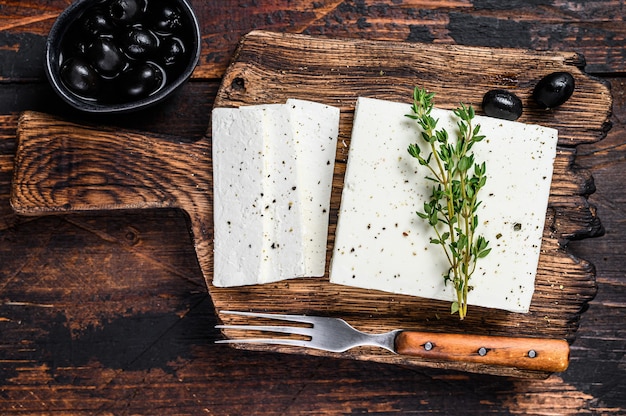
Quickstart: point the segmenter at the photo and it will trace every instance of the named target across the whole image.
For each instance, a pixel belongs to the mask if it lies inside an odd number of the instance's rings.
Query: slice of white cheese
[[[304,248],[305,276],[323,276],[325,272],[329,216],[329,210],[339,125],[340,112],[339,108],[305,100],[287,99],[287,105],[296,152],[298,175],[298,188],[300,192],[303,240]]]
[[[212,111],[212,144],[214,203],[214,264],[213,285],[218,286],[233,286],[249,284],[259,278],[262,267],[262,256],[264,232],[262,219],[263,205],[262,199],[264,162],[263,113],[256,111],[249,111],[244,118],[241,111],[235,108],[217,108]]]
[[[360,97],[357,103],[330,273],[331,282],[339,284],[443,300],[453,300],[454,294],[450,284],[445,286],[442,276],[449,268],[441,247],[429,243],[433,233],[426,221],[416,216],[430,196],[432,182],[425,179],[427,171],[406,152],[409,144],[421,141],[419,127],[404,114],[410,114],[410,105]],[[477,213],[480,221],[478,231],[490,241],[491,253],[478,261],[478,268],[469,283],[475,288],[469,293],[468,304],[519,312],[528,312],[533,293],[556,150],[557,131],[549,128],[477,116],[475,122],[487,138],[473,147],[477,161],[486,161],[487,182],[479,197],[483,202]],[[457,130],[456,118],[451,111],[434,109],[430,115],[439,120],[438,129],[445,128],[453,138]]]
[[[296,150],[287,106],[280,104],[240,107],[243,117],[250,112],[261,111],[263,115],[264,145],[263,154],[263,209],[262,213],[264,234],[262,255],[263,265],[260,278],[256,283],[267,283],[302,276],[305,272],[304,261],[302,221]]]

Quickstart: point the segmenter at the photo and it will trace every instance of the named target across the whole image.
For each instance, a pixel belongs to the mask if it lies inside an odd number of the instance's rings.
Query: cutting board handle
[[[206,279],[210,267],[212,235],[211,177],[209,141],[204,139],[191,143],[178,143],[142,133],[97,126],[79,125],[50,115],[34,112],[25,112],[20,115],[17,133],[18,142],[12,187],[11,206],[20,215],[39,215],[102,210],[161,208],[181,208],[189,214],[197,256]]]

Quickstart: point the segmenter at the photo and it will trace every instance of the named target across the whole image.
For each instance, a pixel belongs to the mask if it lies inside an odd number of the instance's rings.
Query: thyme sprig
[[[481,203],[477,196],[486,183],[486,164],[476,162],[471,148],[486,137],[480,134],[480,125],[472,126],[475,113],[472,107],[462,104],[453,112],[458,119],[457,124],[458,128],[456,141],[450,139],[446,129],[437,129],[438,121],[430,115],[435,94],[416,87],[414,91],[412,113],[406,116],[416,121],[422,130],[421,139],[429,154],[424,157],[419,143],[409,144],[408,151],[411,156],[417,159],[420,165],[428,169],[427,179],[433,182],[432,191],[429,200],[424,202],[423,211],[418,211],[417,215],[428,222],[436,234],[436,238],[431,238],[431,243],[442,247],[450,266],[443,276],[445,284],[451,283],[456,293],[456,299],[451,306],[451,313],[458,313],[461,320],[467,315],[468,292],[472,289],[470,279],[475,271],[478,259],[486,257],[491,250],[489,243],[483,236],[477,233],[479,222],[477,210]]]

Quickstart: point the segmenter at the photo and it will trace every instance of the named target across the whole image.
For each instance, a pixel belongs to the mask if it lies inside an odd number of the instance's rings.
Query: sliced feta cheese
[[[212,144],[214,200],[213,204],[214,216],[214,267],[213,284],[217,286],[232,286],[249,284],[260,277],[264,244],[263,203],[262,199],[264,162],[263,120],[261,112],[249,111],[244,118],[240,110],[235,108],[215,108],[212,113]]]
[[[429,243],[434,233],[428,224],[415,214],[430,197],[432,182],[425,179],[426,171],[407,152],[408,145],[419,140],[419,126],[404,115],[410,113],[410,105],[360,97],[357,103],[330,273],[332,283],[442,300],[454,300],[454,292],[450,284],[445,285],[442,276],[449,267],[441,247]],[[486,139],[472,148],[478,161],[486,161],[487,182],[480,195],[483,204],[478,208],[479,225],[478,232],[490,241],[491,253],[478,261],[478,267],[471,280],[472,290],[468,297],[469,304],[518,312],[527,312],[532,298],[552,175],[553,163],[556,153],[557,131],[549,128],[479,116],[475,119]],[[451,111],[433,109],[431,115],[439,121],[438,128],[444,128],[455,137],[456,118]]]
[[[325,267],[330,197],[339,121],[339,109],[321,104],[302,100],[289,100],[287,104],[273,104],[214,109],[212,116],[214,191],[214,285],[222,287],[268,283],[296,277],[324,275]]]
[[[255,283],[267,283],[301,276],[305,274],[300,192],[298,180],[296,147],[294,141],[287,106],[280,104],[269,104],[256,106],[241,107],[242,115],[260,110],[263,114],[264,143],[263,156],[263,212],[264,234],[262,255],[263,265],[260,279]]]
[[[299,194],[297,190],[297,178],[294,146],[287,110],[282,104],[243,107],[236,109],[217,108],[212,112],[214,180],[214,273],[213,284],[217,286],[234,286],[267,283],[295,277],[304,274],[304,263]]]
[[[298,187],[300,193],[305,270],[304,276],[323,276],[325,272],[326,254],[328,233],[329,211],[340,115],[339,108],[305,100],[287,99],[287,105],[296,152],[298,175]]]

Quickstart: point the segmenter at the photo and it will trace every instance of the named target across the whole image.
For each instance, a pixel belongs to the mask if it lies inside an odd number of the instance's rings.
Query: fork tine
[[[307,327],[299,327],[277,326],[269,326],[247,325],[216,325],[215,328],[220,329],[248,330],[257,331],[262,331],[280,333],[300,335],[309,336],[313,336],[312,332],[313,328]]]
[[[216,344],[250,344],[254,343],[263,344],[286,345],[288,346],[311,347],[309,341],[303,340],[288,339],[270,338],[245,338],[241,339],[224,339],[215,341]]]
[[[277,320],[282,320],[294,322],[299,322],[313,324],[311,317],[303,315],[276,314],[270,313],[260,313],[237,311],[233,311],[223,310],[219,313],[233,315],[253,317],[265,318]]]

